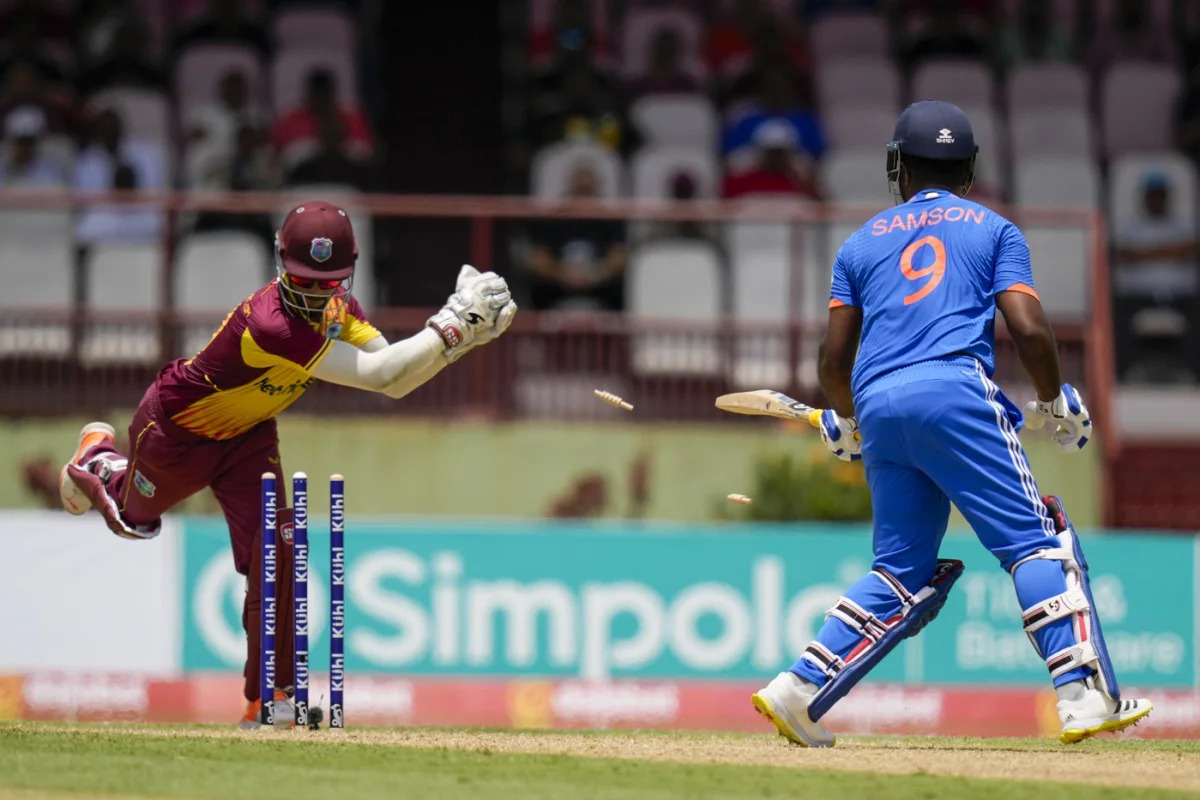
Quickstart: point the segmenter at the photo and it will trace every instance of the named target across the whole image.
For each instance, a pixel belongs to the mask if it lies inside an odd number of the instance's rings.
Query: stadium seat
[[[1053,321],[1082,323],[1088,319],[1090,306],[1089,232],[1081,227],[1041,227],[1026,220],[1023,228],[1030,250],[1034,280],[1047,316]]]
[[[873,148],[882,153],[887,142],[891,139],[896,121],[896,114],[889,109],[868,107],[837,106],[824,116],[824,130],[826,139],[832,150],[848,149],[868,150]]]
[[[1007,98],[1010,114],[1022,114],[1037,109],[1081,110],[1086,112],[1089,106],[1088,95],[1088,76],[1081,67],[1071,64],[1055,64],[1031,62],[1017,65],[1007,83]]]
[[[961,106],[971,123],[975,140],[979,150],[976,162],[976,187],[985,187],[993,193],[1003,194],[1007,181],[1005,146],[1000,119],[991,106],[972,106],[969,104]]]
[[[780,222],[737,221],[726,225],[726,250],[729,256],[732,315],[736,321],[752,324],[750,328],[739,330],[733,349],[731,383],[738,387],[787,385],[790,381],[788,336],[782,327],[792,318],[791,256],[793,243],[790,225]],[[798,201],[764,199],[751,200],[746,207],[746,216],[752,216],[754,206],[793,205]],[[755,329],[755,322],[777,323],[780,327],[767,331]]]
[[[75,299],[73,246],[70,236],[70,215],[64,212],[2,211],[0,215],[0,281],[5,287],[0,304],[6,311],[4,324],[0,326],[0,357],[65,356],[70,348],[70,329],[65,319],[42,321],[22,316],[22,312],[41,311],[61,313],[73,305]]]
[[[175,68],[174,83],[178,108],[187,111],[204,106],[216,101],[219,81],[227,72],[240,71],[246,78],[252,100],[262,101],[265,91],[264,69],[256,51],[249,46],[233,44],[205,44],[190,45],[180,56]]]
[[[1101,207],[1100,176],[1093,158],[1082,156],[1060,155],[1035,156],[1016,161],[1014,200],[1018,205],[1034,207]]]
[[[163,250],[159,244],[123,243],[106,243],[93,246],[85,271],[85,301],[88,309],[102,312],[121,311],[135,311],[147,318],[141,321],[115,323],[107,318],[85,328],[80,345],[80,359],[85,363],[149,363],[158,361],[160,340],[157,324],[150,318],[159,308]]]
[[[682,70],[702,82],[707,76],[707,69],[701,57],[704,34],[703,23],[699,16],[686,9],[674,7],[635,7],[629,9],[625,15],[622,40],[622,72],[625,79],[635,79],[644,75],[649,66],[650,48],[656,34],[665,28],[673,29],[678,35],[682,44]]]
[[[239,232],[194,233],[185,238],[176,251],[174,295],[176,308],[180,311],[209,314],[212,318],[186,327],[183,337],[181,354],[190,355],[199,351],[212,335],[215,323],[269,279],[268,254],[261,240],[251,234]]]
[[[720,179],[718,162],[712,152],[703,148],[668,144],[644,146],[631,158],[632,195],[641,199],[666,199],[671,197],[671,179],[679,173],[687,174],[695,180],[696,199],[708,199],[716,196]]]
[[[830,200],[854,203],[872,203],[882,206],[889,205],[894,201],[888,190],[886,171],[886,156],[882,146],[870,149],[836,150],[822,161],[823,184]]]
[[[913,101],[933,98],[950,102],[962,107],[991,107],[993,103],[993,79],[987,67],[979,61],[960,59],[936,59],[922,62],[913,75],[912,86],[912,97]]]
[[[155,90],[120,87],[101,90],[89,96],[85,104],[92,109],[97,110],[112,108],[117,111],[122,118],[126,135],[158,144],[164,148],[171,146],[174,140],[172,133],[171,106],[169,98]]]
[[[1172,115],[1180,87],[1180,77],[1175,69],[1165,65],[1136,62],[1121,62],[1111,67],[1103,81],[1101,92],[1102,127],[1105,153],[1110,158],[1133,152],[1171,149],[1173,145]]]
[[[555,143],[535,153],[531,166],[531,183],[533,196],[544,199],[557,199],[565,196],[571,171],[575,166],[586,164],[596,171],[599,179],[599,195],[604,198],[615,198],[622,195],[624,186],[622,162],[611,150],[589,142],[568,142]]]
[[[1174,219],[1187,223],[1195,220],[1197,209],[1197,178],[1194,166],[1183,155],[1173,152],[1160,152],[1121,156],[1110,165],[1108,207],[1112,229],[1117,231],[1123,224],[1141,219],[1142,183],[1147,173],[1155,172],[1164,174],[1171,188],[1170,208]]]
[[[664,144],[691,145],[709,150],[715,150],[718,132],[718,116],[710,101],[703,94],[690,95],[650,95],[634,101],[630,107],[630,118],[648,143]]]
[[[896,66],[890,61],[882,57],[864,58],[832,58],[817,71],[816,79],[820,104],[824,114],[841,106],[862,107],[872,107],[899,112],[901,101],[901,76]]]
[[[663,321],[716,322],[721,313],[721,271],[718,253],[711,244],[695,241],[668,240],[640,245],[630,259],[626,280],[626,310],[635,319]],[[689,332],[677,335],[667,332],[651,332],[635,335],[632,344],[632,366],[638,374],[717,375],[721,367],[721,353],[718,338],[714,330],[712,334]]]
[[[820,69],[832,59],[850,56],[877,57],[889,51],[887,24],[882,17],[872,13],[845,13],[829,13],[818,18],[812,25],[809,37],[815,61]]]
[[[357,33],[354,21],[343,12],[335,8],[298,8],[294,9],[281,9],[272,19],[270,25],[271,36],[277,52],[283,52],[292,48],[354,52],[357,46]]]
[[[1094,158],[1097,154],[1093,124],[1086,109],[1069,107],[1053,108],[1048,107],[1014,113],[1010,123],[1012,155],[1015,163],[1027,158],[1046,155],[1072,155]]]
[[[270,65],[272,104],[277,114],[285,113],[303,102],[305,82],[310,71],[319,68],[329,69],[335,76],[338,100],[341,105],[354,105],[358,103],[357,78],[354,57],[351,52],[305,49],[288,49],[277,55]]]

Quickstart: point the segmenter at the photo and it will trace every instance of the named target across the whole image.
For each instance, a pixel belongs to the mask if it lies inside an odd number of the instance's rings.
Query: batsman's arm
[[[1003,315],[1021,362],[1032,381],[1039,399],[1046,402],[1054,400],[1060,393],[1061,379],[1056,341],[1039,299],[1035,296],[1021,290],[1007,290],[996,295],[997,307]]]
[[[819,380],[822,391],[829,400],[833,410],[846,419],[855,417],[851,378],[862,326],[862,312],[859,307],[848,305],[839,305],[830,309],[827,332],[819,353]]]
[[[333,341],[328,352],[312,371],[313,376],[323,381],[386,394],[393,397],[402,397],[433,377],[449,363],[443,353],[446,346],[441,336],[431,328],[425,328],[413,336],[395,343],[371,350],[382,337],[374,339],[361,349],[342,341]]]

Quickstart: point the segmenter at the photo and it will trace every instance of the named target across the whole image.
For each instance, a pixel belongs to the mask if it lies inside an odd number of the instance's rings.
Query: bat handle
[[[807,420],[810,425],[815,428],[821,428],[821,421],[822,409],[812,409],[807,416]]]

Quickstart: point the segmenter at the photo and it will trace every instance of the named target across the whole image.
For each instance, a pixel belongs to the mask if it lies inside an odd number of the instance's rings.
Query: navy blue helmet
[[[893,195],[900,197],[899,177],[902,159],[905,155],[922,159],[944,161],[971,161],[969,176],[963,191],[968,191],[974,176],[974,161],[978,150],[969,120],[964,112],[954,104],[936,100],[922,100],[908,106],[897,121],[892,140],[887,146],[887,168],[889,188]]]

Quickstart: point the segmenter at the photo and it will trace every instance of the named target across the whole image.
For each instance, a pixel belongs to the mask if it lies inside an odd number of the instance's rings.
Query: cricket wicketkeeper
[[[342,208],[317,199],[291,209],[275,239],[277,277],[233,308],[207,345],[195,356],[166,364],[145,394],[129,426],[130,453],[121,453],[114,444],[114,428],[101,421],[84,426],[74,456],[62,469],[59,487],[64,508],[78,516],[94,506],[114,533],[133,540],[157,537],[162,513],[206,487],[212,488],[228,523],[236,570],[249,578],[242,619],[248,637],[244,692],[247,704],[242,727],[256,727],[259,714],[259,624],[261,585],[260,477],[265,471],[283,475],[275,418],[317,379],[403,398],[475,347],[493,341],[509,327],[518,309],[503,278],[464,265],[448,303],[416,335],[391,345],[369,321],[351,292],[358,251],[350,219]],[[279,547],[279,650],[291,652],[291,547]],[[276,701],[287,698],[293,680],[291,659],[278,660]],[[291,509],[282,508],[277,519],[284,543],[291,544]],[[291,719],[290,713],[277,711],[276,719]]]

